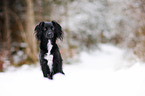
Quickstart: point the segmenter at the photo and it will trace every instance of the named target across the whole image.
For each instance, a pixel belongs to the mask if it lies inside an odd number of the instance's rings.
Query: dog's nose
[[[49,32],[48,31],[47,36],[51,36],[52,34],[52,32]]]
[[[48,35],[51,35],[52,33],[53,32],[48,32]]]
[[[49,37],[51,36],[51,33],[47,33],[46,36]]]

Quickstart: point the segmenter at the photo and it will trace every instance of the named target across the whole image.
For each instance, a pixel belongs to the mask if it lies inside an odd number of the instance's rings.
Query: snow
[[[16,70],[14,69],[16,68],[9,68],[8,72],[0,73],[0,95],[3,96],[59,96],[113,96],[145,96],[145,91],[144,93],[145,87],[145,64],[142,63],[137,60],[135,56],[129,54],[131,53],[124,50],[107,44],[100,44],[99,46],[99,50],[95,50],[90,52],[83,52],[77,57],[80,57],[80,61],[76,63],[69,65],[64,64],[64,68],[65,76],[61,74],[57,74],[54,76],[54,80],[50,80],[46,78],[43,78],[43,76],[39,65],[35,66],[30,65],[32,66],[25,65],[20,68]]]

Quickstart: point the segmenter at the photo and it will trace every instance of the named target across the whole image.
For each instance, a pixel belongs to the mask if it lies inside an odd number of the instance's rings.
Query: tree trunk
[[[5,55],[10,56],[10,48],[11,44],[10,46],[11,42],[10,43],[11,39],[11,35],[9,21],[8,8],[8,4],[7,0],[4,0],[4,11],[5,21],[4,19],[5,26],[4,31],[5,29],[6,36],[5,41],[6,39],[6,46],[7,50],[6,48],[8,54]]]
[[[65,13],[65,30],[67,33],[66,40],[67,38],[66,42],[67,41],[68,48],[69,56],[70,57],[72,58],[74,54],[72,46],[70,42],[71,34],[69,28],[70,30],[69,26],[70,27],[68,23],[69,23],[69,15],[68,10],[69,6],[68,5],[69,1],[67,0],[64,1]]]
[[[37,46],[36,39],[34,35],[34,29],[35,25],[34,20],[34,15],[33,4],[33,0],[26,0],[26,5],[27,3],[26,10],[26,30],[25,41],[27,45],[26,49],[26,53],[28,57],[33,63],[37,61]]]
[[[0,36],[1,39],[0,39],[2,42],[2,46],[1,51],[0,54],[1,52],[0,57],[0,72],[4,71],[3,70],[4,57],[7,57],[5,56],[10,57],[10,53],[11,41],[11,34],[9,22],[8,6],[8,1],[7,0],[3,0],[4,6],[3,5],[4,15],[4,32],[5,38],[4,36],[2,40],[2,38],[1,33]],[[3,40],[4,39],[4,42]]]
[[[37,11],[35,15],[36,21],[40,21],[38,22],[43,21],[42,12],[43,14],[43,1],[41,0],[36,0],[36,2],[35,6],[37,6],[36,9]]]

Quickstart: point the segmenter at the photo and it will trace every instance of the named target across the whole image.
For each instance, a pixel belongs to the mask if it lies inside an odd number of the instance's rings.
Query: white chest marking
[[[52,67],[53,61],[53,55],[50,54],[52,53],[50,53],[53,46],[54,45],[52,45],[50,40],[48,40],[47,48],[48,52],[48,54],[47,52],[44,58],[48,61],[47,65],[49,66],[50,70],[51,73],[52,71],[52,69],[53,65]]]

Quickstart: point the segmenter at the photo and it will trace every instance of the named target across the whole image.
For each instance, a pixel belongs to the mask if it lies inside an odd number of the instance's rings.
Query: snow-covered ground
[[[14,70],[10,68],[7,72],[1,73],[0,74],[0,96],[145,96],[145,64],[141,63],[137,60],[135,56],[131,55],[130,56],[130,52],[127,52],[116,47],[109,45],[104,45],[100,44],[99,46],[99,50],[93,51],[88,53],[84,52],[81,53],[78,57],[80,58],[80,62],[69,65],[64,64],[64,71],[66,75],[64,76],[60,74],[56,74],[54,77],[54,80],[50,80],[45,78],[43,78],[41,70],[39,65],[37,66],[29,66],[25,65],[20,68],[16,70]]]

